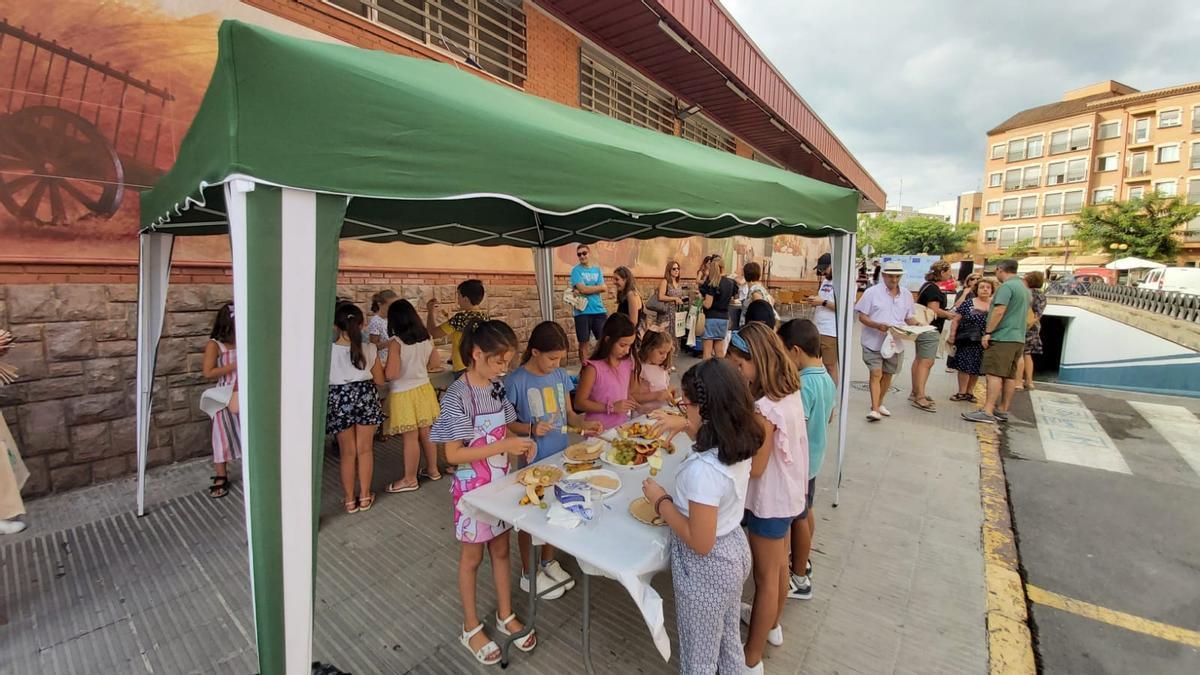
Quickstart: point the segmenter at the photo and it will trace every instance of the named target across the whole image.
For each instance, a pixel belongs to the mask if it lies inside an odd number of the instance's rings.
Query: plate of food
[[[557,466],[535,465],[521,470],[517,475],[518,484],[523,485],[525,492],[518,503],[522,505],[530,504],[545,507],[545,503],[542,500],[545,490],[564,477],[564,471]]]
[[[638,422],[633,422],[617,428],[618,437],[624,439],[633,439],[656,440],[661,436],[654,429],[654,425],[648,423]]]
[[[644,497],[639,497],[631,502],[629,506],[629,512],[638,521],[648,525],[657,526],[664,526],[666,523],[654,511],[653,505]]]
[[[610,442],[610,448],[601,455],[602,461],[613,466],[632,470],[648,468],[648,456],[658,450],[657,446],[647,443],[641,443],[626,439],[619,439]]]
[[[597,496],[606,497],[619,491],[623,483],[615,472],[607,469],[599,469],[579,472],[571,475],[570,480],[585,483]]]
[[[597,439],[591,439],[568,446],[563,452],[564,462],[571,464],[576,464],[591,463],[600,457],[604,449],[604,441]]]

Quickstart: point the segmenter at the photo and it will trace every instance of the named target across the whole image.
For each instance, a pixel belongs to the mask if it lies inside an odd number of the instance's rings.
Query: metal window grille
[[[672,99],[660,94],[637,82],[628,74],[581,51],[580,62],[580,107],[635,125],[669,134],[674,134],[675,107]]]
[[[464,58],[486,72],[522,87],[527,75],[526,17],[519,2],[512,0],[325,0],[330,3],[431,46]]]
[[[682,137],[689,140],[717,149],[732,153],[736,152],[736,143],[733,137],[720,129],[704,120],[693,116],[684,121],[682,127]]]

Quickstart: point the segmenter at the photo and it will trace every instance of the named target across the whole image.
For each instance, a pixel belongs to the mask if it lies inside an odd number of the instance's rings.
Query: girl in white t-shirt
[[[671,530],[670,547],[680,649],[680,673],[740,673],[744,669],[744,656],[739,633],[739,613],[742,588],[751,570],[750,550],[741,524],[753,456],[764,441],[764,431],[756,421],[754,403],[747,385],[732,365],[721,359],[711,359],[689,369],[682,378],[684,418],[660,410],[652,413],[661,429],[672,432],[685,431],[695,440],[695,451],[683,461],[676,476],[674,495],[669,495],[654,479],[645,479],[642,493]]]
[[[363,314],[358,307],[350,303],[342,303],[335,308],[334,326],[339,338],[332,345],[326,432],[336,436],[340,452],[340,472],[345,497],[344,506],[347,513],[370,510],[376,496],[370,490],[373,473],[373,439],[376,428],[384,421],[376,386],[384,384],[383,369],[375,345],[362,340]],[[356,477],[358,481],[359,497],[355,497]]]
[[[414,307],[408,300],[399,299],[389,305],[386,348],[382,350],[389,393],[387,399],[388,418],[383,430],[383,436],[402,435],[405,473],[403,478],[389,483],[385,490],[390,493],[410,492],[419,489],[418,469],[422,448],[426,459],[426,467],[422,475],[434,481],[441,479],[436,446],[430,438],[430,429],[440,413],[439,403],[428,373],[440,366],[441,355],[433,344],[431,336]]]
[[[633,399],[637,401],[641,412],[650,412],[673,402],[676,394],[670,383],[674,349],[676,340],[672,335],[654,330],[650,330],[645,333],[636,349],[632,391]]]

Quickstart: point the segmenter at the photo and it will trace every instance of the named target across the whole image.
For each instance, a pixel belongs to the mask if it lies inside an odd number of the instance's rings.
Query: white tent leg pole
[[[139,276],[138,287],[136,405],[136,446],[138,473],[137,500],[137,516],[145,514],[145,482],[148,459],[149,429],[157,348],[164,320],[174,235],[163,233],[147,233],[139,236]]]
[[[345,198],[299,190],[274,188],[242,181],[227,186],[231,242],[234,254],[235,320],[237,332],[240,415],[255,626],[262,675],[299,675],[311,672],[313,605],[321,456],[323,448],[333,304],[337,265],[337,243],[346,206]],[[285,294],[297,302],[278,303]]]
[[[856,297],[854,262],[856,246],[856,234],[850,234],[833,237],[833,257],[835,284],[839,371],[838,392],[839,396],[838,413],[838,438],[837,477],[832,505],[836,507],[839,502],[846,443],[847,417],[849,402],[850,368],[848,361],[850,353],[850,343],[853,333],[853,307]]]
[[[554,317],[554,288],[553,265],[553,250],[548,247],[536,247],[532,249],[533,254],[536,284],[541,315],[543,321],[552,321]]]

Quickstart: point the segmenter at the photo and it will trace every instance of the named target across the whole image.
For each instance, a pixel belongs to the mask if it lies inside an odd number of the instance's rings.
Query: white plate
[[[629,464],[621,464],[616,462],[612,459],[612,455],[616,450],[610,446],[599,458],[605,463],[617,469],[622,470],[637,471],[649,468],[649,461],[645,462],[639,465]]]
[[[621,489],[622,483],[619,477],[614,471],[603,469],[596,469],[594,470],[582,471],[571,475],[563,480],[568,480],[586,482],[589,477],[602,476],[608,477],[616,480],[618,484],[616,488],[602,488],[589,483],[588,485],[591,491],[601,497],[606,497],[616,493]]]

